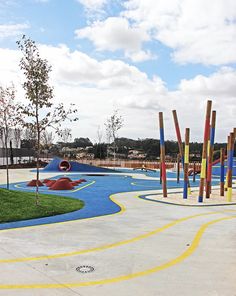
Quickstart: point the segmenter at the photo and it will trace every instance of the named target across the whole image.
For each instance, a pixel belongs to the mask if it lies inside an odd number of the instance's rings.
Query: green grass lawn
[[[49,194],[40,194],[40,204],[36,207],[35,200],[35,195],[36,194],[32,193],[8,190],[4,189],[0,189],[0,223],[17,221],[22,220],[44,217],[57,215],[78,210],[84,206],[84,202],[80,200],[67,197],[58,196]]]

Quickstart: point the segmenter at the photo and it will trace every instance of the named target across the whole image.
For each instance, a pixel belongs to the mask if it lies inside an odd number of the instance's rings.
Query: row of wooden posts
[[[212,101],[208,100],[207,104],[205,121],[204,136],[202,155],[200,178],[199,187],[198,202],[202,203],[204,196],[204,188],[205,190],[205,197],[210,199],[211,190],[213,158],[215,134],[216,118],[216,111],[212,110]],[[235,127],[228,137],[227,146],[227,156],[225,154],[225,149],[221,149],[220,164],[221,168],[220,181],[220,195],[223,196],[226,189],[227,193],[227,201],[232,202],[232,181],[233,161],[234,147],[236,136],[236,129]],[[178,141],[179,153],[184,173],[184,177],[183,198],[186,199],[191,192],[189,177],[189,150],[190,128],[185,128],[185,145],[183,145],[177,114],[176,110],[172,110],[177,140]],[[163,113],[159,112],[160,143],[160,181],[162,184],[163,196],[167,198],[167,182],[166,175],[165,152],[164,126]],[[226,180],[224,173],[224,165],[226,157],[227,157],[227,167]],[[193,173],[195,177],[195,172],[193,172]]]

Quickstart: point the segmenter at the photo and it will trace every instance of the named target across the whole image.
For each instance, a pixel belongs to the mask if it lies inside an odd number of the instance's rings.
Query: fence
[[[130,160],[115,160],[115,161],[111,159],[103,160],[96,159],[94,160],[88,160],[84,159],[82,160],[78,160],[78,162],[97,166],[108,167],[115,167],[134,168],[140,168],[144,167],[152,169],[159,169],[160,167],[160,162],[158,161],[150,161]],[[172,169],[176,170],[177,166],[176,162],[166,162],[166,165],[167,169]],[[196,170],[200,170],[201,166],[200,162],[196,163],[195,162],[195,166]],[[193,168],[194,167],[194,163],[193,162],[189,164],[189,168]]]
[[[30,162],[34,156],[34,152],[32,149],[22,148],[13,148],[12,151],[13,160],[14,164],[21,163]],[[5,149],[1,148],[0,149],[0,165],[6,165]],[[8,163],[11,164],[11,159],[10,154],[11,156],[11,151],[9,147],[8,152]]]

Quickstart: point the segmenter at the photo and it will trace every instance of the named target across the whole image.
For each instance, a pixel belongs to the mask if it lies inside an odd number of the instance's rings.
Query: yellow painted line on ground
[[[195,252],[199,246],[202,237],[207,228],[214,224],[227,220],[234,219],[236,218],[236,216],[230,216],[228,217],[220,218],[203,224],[199,229],[196,234],[191,244],[183,253],[169,261],[163,264],[156,266],[152,268],[141,271],[138,272],[111,278],[104,279],[92,281],[82,282],[63,283],[49,284],[4,284],[0,285],[0,289],[52,289],[65,288],[82,287],[89,286],[102,285],[114,283],[129,280],[143,276],[146,276],[151,274],[156,273],[171,267],[183,261]]]
[[[94,184],[95,183],[97,182],[95,181],[93,181],[83,186],[71,191],[72,193],[75,192],[79,191]]]
[[[223,211],[219,211],[217,212],[211,212],[200,214],[193,215],[178,219],[171,222],[167,224],[152,231],[137,236],[130,239],[125,240],[93,248],[81,250],[71,251],[73,252],[62,253],[42,256],[34,257],[24,257],[18,258],[4,259],[0,259],[0,264],[3,263],[15,263],[31,261],[35,261],[51,259],[55,259],[73,256],[75,256],[88,253],[101,251],[117,247],[131,243],[134,243],[140,240],[145,239],[149,237],[164,231],[182,222],[199,217],[212,215],[217,214],[221,214],[225,212]],[[226,212],[231,212],[231,209]]]

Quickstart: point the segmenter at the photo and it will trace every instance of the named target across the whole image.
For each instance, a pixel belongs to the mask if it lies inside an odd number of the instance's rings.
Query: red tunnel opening
[[[70,171],[71,167],[71,164],[66,160],[62,160],[59,165],[59,170],[62,171],[68,171],[66,172]]]

